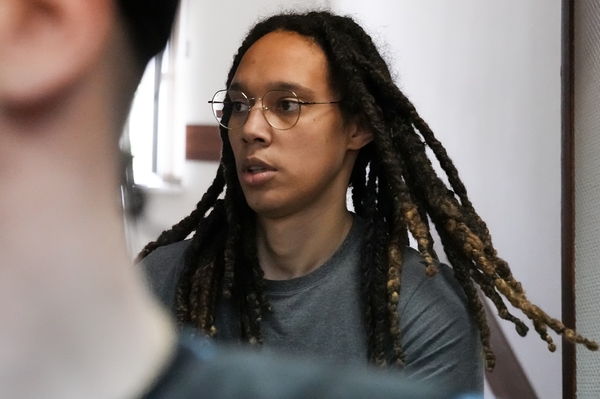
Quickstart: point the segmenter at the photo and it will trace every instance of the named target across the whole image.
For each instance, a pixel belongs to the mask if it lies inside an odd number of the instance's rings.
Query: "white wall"
[[[332,0],[331,5],[341,12],[355,14],[382,45],[398,75],[398,82],[445,145],[460,171],[476,209],[488,224],[500,255],[509,262],[517,278],[522,281],[532,301],[555,316],[560,316],[560,0],[510,0],[499,2],[484,2],[476,0],[370,0]],[[185,83],[179,94],[180,102],[178,107],[180,124],[213,122],[206,102],[216,90],[222,88],[233,56],[245,32],[256,18],[293,2],[260,0],[236,1],[183,0],[188,12],[181,23],[189,51],[181,64]],[[155,193],[150,196],[149,215],[139,239],[146,242],[191,211],[212,179],[217,165],[213,163],[185,162],[184,191],[175,193]],[[533,332],[525,339],[519,337],[509,324],[503,322],[506,331],[540,398],[551,399],[561,397],[561,367],[560,344],[557,353],[550,354],[541,340]],[[326,5],[327,1],[303,1],[304,5]]]
[[[414,0],[389,1],[333,0],[332,4],[338,11],[354,14],[381,43],[398,75],[398,82],[447,149],[459,170],[476,208],[487,223],[500,256],[509,262],[518,280],[522,281],[531,300],[556,317],[560,317],[560,244],[560,0],[517,0],[490,2],[471,0]],[[557,353],[550,354],[545,345],[533,331],[524,339],[518,336],[509,323],[501,322],[540,399],[561,398],[561,366],[560,343]]]

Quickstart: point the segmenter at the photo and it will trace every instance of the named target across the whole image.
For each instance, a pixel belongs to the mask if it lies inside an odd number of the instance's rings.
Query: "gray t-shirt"
[[[360,254],[364,225],[358,217],[346,239],[333,256],[321,266],[307,275],[293,279],[280,281],[266,280],[266,295],[275,312],[263,316],[261,327],[264,346],[293,354],[315,356],[326,362],[352,364],[365,363],[367,359],[367,340],[363,324],[360,291]],[[405,360],[404,372],[417,380],[431,380],[453,391],[482,393],[483,389],[483,369],[482,352],[477,327],[469,313],[465,296],[450,267],[440,264],[436,276],[427,277],[420,253],[410,248],[405,249],[401,285],[401,293],[398,307]],[[183,241],[157,249],[143,261],[152,290],[168,308],[173,308],[178,279],[183,267],[184,253],[190,241]],[[216,323],[218,340],[238,340],[237,322],[228,302],[224,301],[218,310]]]

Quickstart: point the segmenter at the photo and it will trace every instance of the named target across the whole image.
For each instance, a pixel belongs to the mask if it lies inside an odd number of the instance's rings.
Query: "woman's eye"
[[[300,104],[298,100],[294,99],[280,99],[278,103],[277,109],[287,112],[294,112],[298,110],[300,106]]]
[[[232,110],[233,112],[237,112],[237,113],[241,112],[245,112],[248,110],[248,106],[246,103],[239,101],[233,101],[231,102]]]

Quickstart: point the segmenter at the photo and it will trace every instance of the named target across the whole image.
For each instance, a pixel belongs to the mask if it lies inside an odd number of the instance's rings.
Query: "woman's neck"
[[[306,212],[288,217],[274,219],[258,218],[257,227],[257,248],[259,261],[267,279],[274,280],[285,280],[303,276],[318,268],[330,258],[342,244],[351,229],[353,218],[352,214],[344,206],[326,212],[314,213]]]

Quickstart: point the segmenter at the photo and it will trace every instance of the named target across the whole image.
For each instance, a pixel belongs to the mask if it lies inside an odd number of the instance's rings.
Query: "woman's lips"
[[[245,164],[240,177],[243,184],[247,186],[257,186],[263,184],[269,180],[273,177],[275,173],[275,169],[270,166],[265,164],[261,162],[247,162]]]

